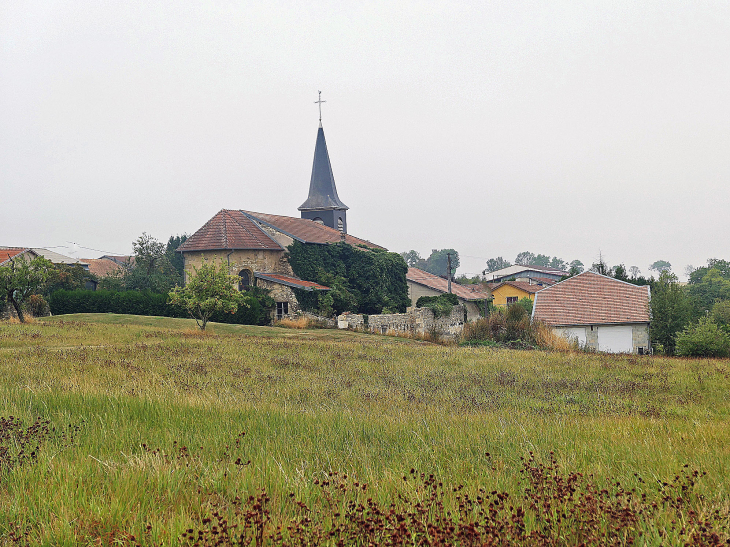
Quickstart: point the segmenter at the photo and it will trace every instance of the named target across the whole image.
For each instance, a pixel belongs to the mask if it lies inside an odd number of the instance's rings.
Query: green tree
[[[666,271],[671,271],[672,266],[668,261],[662,260],[657,260],[649,266],[649,269],[655,271],[659,273]]]
[[[181,280],[184,274],[184,256],[180,253],[176,252],[176,249],[186,241],[189,236],[186,234],[181,234],[183,235],[170,236],[165,249],[165,255],[170,263],[176,271]]]
[[[669,271],[665,270],[660,274],[659,279],[651,285],[651,292],[650,309],[651,313],[650,336],[653,343],[661,344],[665,352],[671,355],[675,352],[676,336],[691,320],[693,316],[693,310],[689,298],[678,282],[677,276]]]
[[[0,267],[0,295],[13,306],[21,323],[26,321],[22,306],[31,295],[39,293],[48,279],[53,267],[51,262],[41,256],[31,259],[24,254],[10,259],[6,265]]]
[[[717,302],[712,308],[710,316],[715,323],[722,328],[725,332],[730,333],[730,300],[724,300],[726,301]]]
[[[551,257],[547,255],[541,254],[536,254],[533,258],[529,263],[531,265],[543,267],[550,267]]]
[[[403,258],[408,266],[425,270],[427,266],[427,262],[422,258],[418,252],[414,250],[409,251],[400,253]]]
[[[730,264],[724,260],[714,259],[709,259],[707,267],[700,267],[693,271],[689,276],[688,291],[694,305],[699,312],[705,312],[711,310],[715,303],[725,300],[730,300]]]
[[[133,266],[124,273],[124,285],[127,290],[149,290],[159,293],[166,293],[174,286],[182,282],[182,277],[170,261],[166,253],[166,245],[144,232],[133,244],[134,260]]]
[[[487,260],[485,269],[482,273],[485,275],[492,272],[511,266],[511,263],[503,258],[500,256],[496,258],[491,258]]]
[[[44,287],[44,294],[48,295],[57,290],[77,290],[86,288],[86,282],[92,280],[96,281],[96,277],[81,266],[77,264],[57,264],[50,270],[48,279]]]
[[[584,265],[581,261],[576,259],[571,262],[569,266],[570,266],[569,271],[569,276],[573,276],[583,272],[584,270]]]
[[[549,267],[560,270],[566,270],[568,269],[568,265],[566,261],[556,256],[552,258],[550,262]]]
[[[515,259],[515,264],[518,265],[526,266],[531,264],[535,257],[535,255],[528,251],[524,251],[519,253]]]
[[[626,268],[624,264],[619,264],[611,269],[614,277],[616,279],[628,282],[629,279]]]
[[[205,261],[199,269],[193,266],[194,272],[189,276],[185,287],[175,287],[169,293],[169,304],[185,309],[196,322],[200,329],[204,331],[211,316],[216,313],[236,313],[239,306],[250,306],[244,300],[241,293],[237,289],[240,278],[234,275],[230,275],[225,264],[221,263],[218,267],[213,263]]]
[[[454,275],[460,264],[458,251],[454,249],[442,249],[440,250],[434,249],[429,257],[426,261],[426,271],[435,275],[442,276],[446,276],[448,273],[448,255],[451,254],[451,274]]]
[[[730,354],[730,335],[719,327],[711,318],[705,317],[701,317],[697,323],[689,325],[681,332],[677,334],[676,341],[676,354],[680,356],[709,357],[728,357]]]

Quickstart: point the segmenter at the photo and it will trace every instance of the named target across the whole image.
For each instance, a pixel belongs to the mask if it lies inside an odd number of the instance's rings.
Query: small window
[[[324,225],[324,222],[322,218],[318,217],[317,217],[313,219],[314,222],[321,225]]]
[[[239,280],[239,290],[241,291],[248,290],[251,285],[251,276],[249,270],[241,270],[239,273],[240,282]]]
[[[340,232],[344,232],[344,223],[341,217],[338,217],[338,223],[337,221],[338,229]]]
[[[510,297],[507,297],[506,300],[507,305],[509,305],[514,304],[518,302],[518,297],[514,296]]]
[[[289,313],[289,309],[288,302],[277,302],[276,305],[276,316],[278,320],[280,320]]]

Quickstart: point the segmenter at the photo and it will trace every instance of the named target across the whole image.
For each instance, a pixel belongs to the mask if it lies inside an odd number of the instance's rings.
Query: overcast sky
[[[481,272],[487,258],[502,256],[511,261],[523,250],[591,263],[602,253],[608,264],[638,265],[644,274],[655,259],[669,260],[680,275],[688,264],[701,265],[710,257],[730,258],[730,3],[693,1],[563,2],[318,2],[0,1],[0,245],[45,246],[65,254],[93,258],[105,252],[131,253],[131,242],[144,231],[164,241],[172,234],[193,233],[223,207],[295,216],[307,195],[318,122],[317,91],[323,91],[323,123],[339,196],[348,206],[348,232],[398,251],[454,247],[462,254],[461,274]]]

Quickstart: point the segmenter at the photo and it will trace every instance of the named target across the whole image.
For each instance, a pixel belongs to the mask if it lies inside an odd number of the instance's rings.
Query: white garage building
[[[566,338],[575,340],[582,345],[599,351],[613,353],[649,353],[649,327],[650,319],[649,310],[650,288],[646,286],[638,286],[593,272],[585,272],[538,291],[535,295],[533,310],[533,319],[543,321],[552,327],[556,333]]]

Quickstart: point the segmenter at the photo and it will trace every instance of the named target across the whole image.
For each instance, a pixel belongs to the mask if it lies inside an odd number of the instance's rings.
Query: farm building
[[[582,345],[600,351],[612,353],[648,353],[650,348],[649,337],[649,309],[650,287],[638,286],[593,272],[584,272],[537,292],[534,298],[533,319],[543,321],[552,327],[558,335],[575,340]]]
[[[437,296],[448,292],[448,280],[417,268],[409,267],[406,277],[408,288],[408,293],[412,306],[415,306],[418,299],[423,296]],[[490,293],[484,290],[481,285],[468,286],[451,282],[451,292],[456,295],[462,305],[464,305],[467,312],[467,320],[470,321],[479,318],[483,307],[483,300],[490,298]]]

